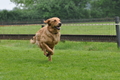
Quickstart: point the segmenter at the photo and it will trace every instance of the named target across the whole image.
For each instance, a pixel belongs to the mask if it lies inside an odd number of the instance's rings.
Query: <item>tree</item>
[[[10,0],[13,2],[17,4],[18,5],[19,5],[25,9],[33,10],[38,13],[40,14],[38,15],[42,18],[47,18],[55,16],[65,19],[81,18],[85,18],[86,16],[83,14],[88,10],[84,9],[86,8],[86,4],[91,0]]]
[[[7,14],[8,16],[8,11],[6,10],[2,10],[0,13],[0,20],[3,21],[3,20],[7,21],[7,16],[8,18]]]
[[[91,3],[91,9],[92,15],[91,13],[92,16],[95,15],[98,17],[111,17],[120,16],[119,11],[120,13],[119,9],[120,11],[119,3],[120,5],[120,0],[93,0]]]

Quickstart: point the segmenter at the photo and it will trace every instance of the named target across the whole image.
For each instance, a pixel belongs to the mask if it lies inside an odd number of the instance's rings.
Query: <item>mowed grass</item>
[[[36,45],[30,44],[28,40],[22,40],[24,41],[18,40],[1,40],[0,43],[0,80],[119,80],[120,78],[120,51],[117,47],[117,44],[115,43],[110,43],[104,42],[106,43],[96,42],[73,42],[69,41],[61,42],[55,47],[55,53],[53,56],[53,60],[54,61],[50,62],[46,59],[48,58],[44,56],[43,53]]]
[[[90,25],[93,24],[112,24],[110,23],[114,24],[114,22],[95,22],[93,23],[73,23],[65,25],[63,24],[61,28],[61,34],[80,34],[95,35],[114,35],[116,34],[115,25]],[[26,26],[3,26],[5,27],[1,26],[0,29],[0,34],[35,34],[41,27],[41,25],[28,25]],[[86,26],[84,25],[78,25],[81,24],[87,24]]]
[[[55,48],[55,53],[53,56],[53,61],[49,62],[45,56],[44,56],[42,51],[37,47],[37,45],[30,44],[28,40],[0,40],[0,80],[119,80],[120,78],[120,70],[119,65],[120,67],[120,51],[117,47],[117,43],[110,43],[104,42],[106,43],[96,42],[74,42],[70,41],[60,42]],[[61,31],[62,34],[85,34],[92,35],[115,35],[115,26],[113,25],[109,25],[85,26],[81,26],[73,25],[75,26],[68,24],[70,25],[63,25]],[[0,27],[0,34],[34,34],[42,27],[39,25],[30,25],[28,26],[8,26]],[[112,22],[101,22],[97,23],[76,23],[79,24],[105,24],[114,23]]]

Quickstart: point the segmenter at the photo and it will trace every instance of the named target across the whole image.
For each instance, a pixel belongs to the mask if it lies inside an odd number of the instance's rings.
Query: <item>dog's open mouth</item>
[[[58,26],[54,26],[54,28],[57,28],[55,29],[60,30],[62,24],[60,22]]]
[[[60,30],[61,27],[59,26],[54,26],[54,28],[57,28],[55,29]]]

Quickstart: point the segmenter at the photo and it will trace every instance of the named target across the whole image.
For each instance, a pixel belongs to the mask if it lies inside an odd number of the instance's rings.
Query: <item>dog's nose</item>
[[[63,24],[61,23],[57,24],[60,26]]]

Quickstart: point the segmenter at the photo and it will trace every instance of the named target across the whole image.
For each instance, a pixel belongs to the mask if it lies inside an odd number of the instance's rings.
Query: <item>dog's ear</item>
[[[50,19],[48,19],[43,22],[46,23],[50,26],[51,24],[50,23]]]
[[[49,24],[50,20],[51,19],[48,19],[43,22]]]

